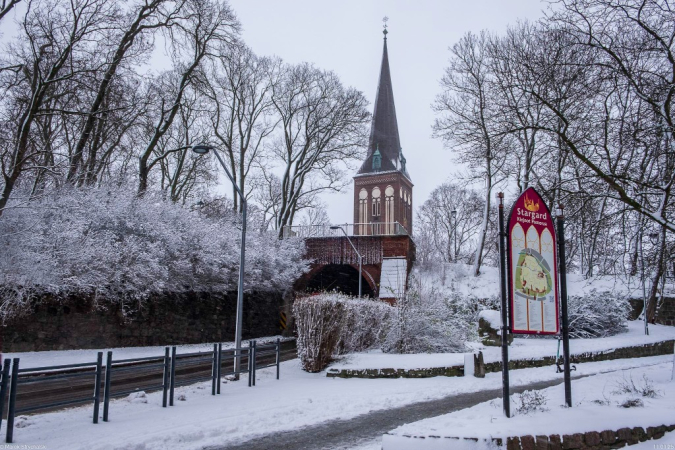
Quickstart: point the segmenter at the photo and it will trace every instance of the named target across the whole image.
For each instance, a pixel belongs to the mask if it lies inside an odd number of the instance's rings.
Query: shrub
[[[383,302],[375,300],[361,300],[337,293],[326,293],[297,299],[294,304],[293,309],[298,335],[297,343],[298,353],[303,369],[309,372],[318,372],[324,369],[335,356],[355,351],[361,351],[378,344],[382,340],[382,335],[388,324],[394,308]]]
[[[624,297],[608,291],[599,292],[593,290],[584,296],[569,296],[568,304],[569,329],[571,338],[592,338],[612,336],[627,331],[626,322],[628,318],[630,307],[629,303]]]

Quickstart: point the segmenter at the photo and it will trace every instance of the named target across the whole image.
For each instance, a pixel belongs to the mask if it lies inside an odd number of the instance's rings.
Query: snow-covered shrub
[[[607,291],[599,292],[593,290],[584,296],[568,296],[568,312],[570,336],[574,338],[592,338],[612,336],[627,331],[626,323],[630,310],[630,304],[623,296]]]
[[[548,399],[541,391],[533,390],[527,390],[522,393],[513,395],[513,399],[515,406],[515,411],[516,415],[526,415],[538,412],[545,412],[549,410],[546,406]]]
[[[105,186],[97,188],[64,187],[38,199],[6,209],[0,219],[0,316],[4,319],[23,311],[32,298],[45,294],[57,296],[72,294],[94,295],[101,305],[133,299],[141,300],[151,293],[236,290],[239,262],[241,229],[238,216],[232,212],[222,217],[209,217],[166,200],[161,192],[148,191],[140,199],[132,186]],[[245,289],[285,289],[307,268],[302,258],[304,247],[300,241],[291,239],[278,240],[275,233],[261,233],[251,229],[247,235]]]
[[[295,301],[293,309],[298,335],[297,342],[298,355],[305,371],[318,372],[324,369],[334,356],[354,351],[361,351],[379,343],[394,308],[383,302],[372,300],[362,300],[336,293],[325,293],[317,295],[300,298]]]
[[[482,302],[471,296],[462,295],[456,292],[449,293],[432,284],[420,282],[417,278],[413,277],[410,283],[410,287],[406,295],[398,301],[391,327],[386,339],[382,346],[383,351],[394,353],[449,352],[458,352],[465,351],[465,342],[477,339],[477,316],[482,307]]]

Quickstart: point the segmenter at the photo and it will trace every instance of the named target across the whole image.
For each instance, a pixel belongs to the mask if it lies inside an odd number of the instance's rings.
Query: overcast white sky
[[[500,32],[519,19],[537,20],[547,5],[539,0],[351,0],[329,1],[305,0],[230,0],[242,24],[244,41],[259,55],[278,55],[291,64],[306,61],[336,72],[344,83],[362,91],[370,101],[371,113],[376,92],[382,53],[382,17],[388,16],[388,50],[401,143],[407,162],[407,167],[414,184],[414,207],[421,205],[433,189],[451,176],[456,169],[450,150],[445,149],[439,140],[431,138],[431,128],[434,118],[430,106],[435,96],[440,92],[439,81],[447,64],[448,49],[468,31],[477,32],[483,29]],[[344,193],[324,196],[333,223],[351,223],[353,219],[353,189],[351,185]]]
[[[336,71],[344,84],[361,90],[371,102],[371,113],[375,97],[382,54],[382,17],[388,16],[388,50],[401,143],[407,162],[408,171],[414,184],[414,207],[421,205],[433,189],[456,173],[458,165],[454,163],[451,150],[445,149],[439,140],[431,138],[431,128],[434,118],[430,106],[435,96],[440,92],[439,81],[447,64],[448,49],[468,31],[477,32],[484,29],[500,33],[519,19],[535,20],[541,17],[547,4],[539,0],[229,0],[242,23],[244,40],[258,55],[278,55],[288,63],[311,62],[321,68]],[[323,196],[333,223],[351,223],[353,219],[353,188],[351,184],[343,193]],[[4,20],[0,32],[6,40],[16,33],[16,22]],[[10,16],[18,20],[26,9],[23,1]]]

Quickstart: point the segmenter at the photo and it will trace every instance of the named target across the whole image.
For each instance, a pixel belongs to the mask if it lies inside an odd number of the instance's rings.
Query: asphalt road
[[[373,412],[347,420],[332,421],[291,431],[267,435],[235,445],[220,447],[208,447],[208,450],[296,450],[349,449],[374,440],[392,429],[404,424],[448,413],[473,406],[479,403],[501,397],[501,388],[471,393],[454,395],[435,400],[417,403],[403,407]],[[541,389],[563,383],[562,377],[558,380],[534,383],[511,389],[511,393],[520,393],[526,390]]]

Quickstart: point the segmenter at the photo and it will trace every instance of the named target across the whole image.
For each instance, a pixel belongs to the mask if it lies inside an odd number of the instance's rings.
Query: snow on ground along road
[[[370,412],[395,408],[410,404],[459,394],[499,388],[501,384],[500,373],[488,374],[485,379],[440,377],[421,379],[335,379],[326,377],[325,373],[310,374],[302,371],[298,359],[282,363],[280,380],[274,380],[274,368],[260,370],[257,386],[250,388],[242,381],[225,383],[219,396],[211,396],[209,382],[177,389],[176,396],[185,395],[186,401],[176,401],[175,407],[161,408],[161,392],[148,394],[146,403],[121,399],[111,402],[109,423],[91,424],[91,406],[17,419],[23,426],[15,430],[15,443],[21,445],[44,445],[51,449],[141,449],[146,450],[171,448],[198,449],[206,447],[225,448],[265,434],[276,434],[329,421],[353,418],[360,415],[366,421]],[[672,356],[580,364],[575,375],[587,375],[607,371],[671,362]],[[537,381],[562,380],[552,367],[511,371],[512,387]],[[365,436],[344,436],[344,444],[370,445],[377,435]],[[321,442],[313,441],[317,446],[305,448],[321,448]],[[281,443],[276,448],[285,448]]]
[[[501,399],[482,403],[472,407],[441,416],[404,425],[386,434],[383,439],[383,450],[400,450],[414,448],[421,450],[435,450],[448,447],[449,442],[454,442],[451,447],[459,449],[476,449],[492,448],[491,439],[497,437],[548,435],[568,435],[592,431],[617,430],[621,428],[668,426],[675,424],[675,383],[671,381],[672,371],[672,362],[667,360],[664,364],[593,376],[577,380],[573,384],[573,408],[564,408],[564,389],[561,385],[521,395],[513,395],[511,401],[513,415],[510,419],[503,416]],[[446,437],[479,438],[478,443],[468,440],[450,441]],[[675,433],[669,433],[670,444],[675,444]]]

